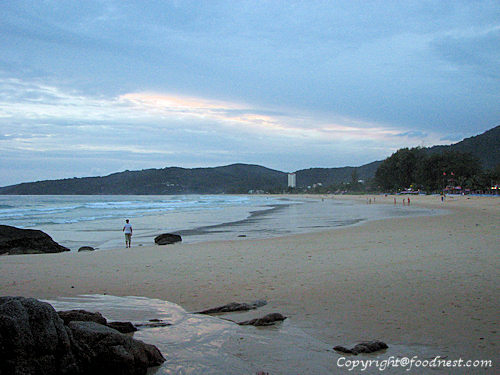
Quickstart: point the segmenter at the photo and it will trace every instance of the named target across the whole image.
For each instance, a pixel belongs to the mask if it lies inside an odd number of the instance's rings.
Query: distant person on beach
[[[125,236],[126,249],[131,247],[131,240],[133,229],[132,230],[132,225],[129,223],[129,219],[126,219],[126,223],[124,226],[122,231],[124,232]]]

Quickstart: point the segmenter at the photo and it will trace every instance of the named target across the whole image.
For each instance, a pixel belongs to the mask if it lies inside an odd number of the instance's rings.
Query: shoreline
[[[438,196],[410,196],[411,204],[417,207],[449,209],[446,215],[395,218],[369,221],[356,226],[340,227],[325,231],[266,239],[251,239],[156,246],[147,246],[82,253],[3,256],[0,265],[0,293],[48,299],[86,294],[102,294],[156,298],[176,303],[189,311],[197,311],[235,301],[240,302],[263,299],[269,302],[258,314],[278,311],[288,316],[299,327],[313,336],[332,345],[349,345],[363,340],[378,339],[395,344],[414,344],[435,347],[438,355],[446,355],[451,359],[495,359],[498,351],[498,302],[499,293],[498,224],[500,217],[500,202],[497,197],[449,197],[443,204]],[[370,196],[310,196],[316,198],[366,201]],[[376,195],[376,204],[391,204],[395,196]],[[399,205],[404,196],[396,196]]]

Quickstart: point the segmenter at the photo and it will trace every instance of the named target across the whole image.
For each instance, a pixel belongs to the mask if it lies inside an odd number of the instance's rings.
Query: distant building
[[[294,173],[288,173],[288,187],[291,188],[295,188],[296,186],[296,174]]]

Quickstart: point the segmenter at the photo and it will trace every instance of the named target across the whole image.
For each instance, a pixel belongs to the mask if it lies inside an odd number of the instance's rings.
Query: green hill
[[[59,194],[63,195],[124,194],[140,195],[157,194],[179,194],[202,193],[212,194],[223,193],[240,193],[259,189],[266,190],[279,186],[286,187],[287,182],[286,173],[255,165],[235,164],[226,166],[211,168],[199,168],[189,169],[174,167],[159,169],[150,169],[138,171],[126,171],[102,177],[92,177],[42,181],[15,185],[0,188],[0,194],[26,194],[35,195],[40,194],[55,195]]]
[[[441,153],[445,151],[453,151],[465,153],[469,153],[479,159],[484,169],[494,169],[500,162],[500,125],[479,135],[467,138],[453,145],[439,146],[428,148],[428,152],[432,154],[437,153]]]
[[[95,195],[130,194],[134,195],[193,194],[243,193],[250,190],[279,191],[287,188],[287,173],[256,165],[240,164],[233,164],[226,166],[207,168],[196,168],[190,169],[175,167],[120,172],[101,177],[90,177],[40,181],[0,187],[0,194],[39,195]],[[438,153],[444,151],[452,151],[469,152],[475,156],[481,161],[483,168],[492,169],[500,162],[500,125],[480,135],[466,139],[455,144],[446,146],[437,146],[427,149],[429,153]],[[325,168],[313,168],[296,171],[297,187],[301,188],[319,183],[325,186],[351,181],[354,171],[358,179],[368,180],[374,177],[376,170],[382,162],[377,161],[357,167]]]

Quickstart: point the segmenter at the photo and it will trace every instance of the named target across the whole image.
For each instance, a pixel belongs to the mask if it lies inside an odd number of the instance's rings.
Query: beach
[[[500,199],[496,197],[452,196],[441,202],[440,196],[411,196],[411,206],[447,210],[443,215],[391,218],[323,231],[272,238],[184,243],[166,246],[137,246],[92,252],[1,256],[0,261],[0,294],[52,299],[89,294],[104,294],[118,296],[141,296],[173,302],[190,311],[197,311],[235,301],[242,302],[265,299],[269,304],[259,309],[259,313],[280,312],[313,337],[331,346],[340,345],[350,346],[360,341],[378,339],[390,344],[428,347],[431,352],[449,359],[498,360],[499,272],[499,243]],[[366,209],[376,205],[393,204],[394,197],[398,206],[407,196],[318,196],[317,199],[358,200],[365,202],[370,198],[377,198]],[[332,363],[340,356],[332,351]]]

